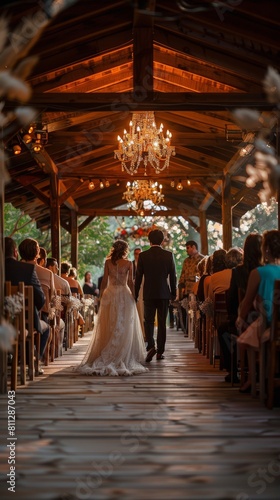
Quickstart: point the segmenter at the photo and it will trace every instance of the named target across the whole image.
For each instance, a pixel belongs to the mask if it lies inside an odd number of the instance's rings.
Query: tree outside
[[[185,245],[187,239],[195,240],[200,245],[200,236],[189,223],[181,217],[150,217],[140,218],[136,216],[122,217],[100,217],[93,220],[79,235],[78,268],[78,278],[82,283],[85,271],[91,271],[95,283],[103,273],[104,262],[115,239],[119,238],[124,239],[128,242],[130,250],[129,258],[133,260],[133,251],[135,247],[139,247],[143,250],[149,249],[148,233],[150,229],[156,227],[163,230],[165,237],[164,247],[174,253],[177,271],[180,276],[182,264],[187,255]],[[36,222],[10,204],[4,204],[5,236],[12,236],[18,245],[25,237],[31,237],[38,240],[39,244],[45,248],[49,256],[51,256],[51,244],[50,231],[41,232],[36,226]],[[265,203],[256,206],[254,210],[246,213],[241,219],[239,228],[233,228],[233,246],[243,247],[244,241],[248,233],[256,231],[260,233],[268,229],[276,229],[278,225],[278,206],[274,198],[269,205]],[[208,220],[208,235],[209,255],[218,248],[222,248],[222,225]],[[62,260],[70,261],[71,241],[71,235],[62,228],[61,235]],[[79,223],[83,222],[84,218],[80,218]],[[194,222],[200,222],[193,217]]]

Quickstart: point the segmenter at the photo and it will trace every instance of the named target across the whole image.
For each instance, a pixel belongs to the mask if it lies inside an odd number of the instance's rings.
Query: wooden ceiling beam
[[[132,216],[136,214],[132,211],[127,209],[120,209],[96,208],[98,209],[92,208],[80,208],[78,214],[80,216],[91,216],[95,217],[102,216]],[[161,210],[157,210],[154,214],[156,216],[162,216],[166,217],[171,216],[184,216],[185,212],[183,208],[181,211],[180,207],[176,209]],[[146,216],[151,215],[148,210]]]
[[[158,111],[162,110],[169,111],[215,111],[231,110],[238,107],[257,108],[264,110],[273,110],[273,105],[268,102],[264,93],[257,94],[235,93],[196,93],[192,92],[172,93],[149,93],[145,94],[145,99],[130,92],[126,93],[94,93],[90,94],[78,93],[64,93],[33,94],[28,104],[39,110],[60,112],[65,111],[116,111],[123,112],[125,109],[127,112],[142,111]],[[16,103],[7,101],[6,108],[14,107]]]
[[[261,89],[261,82],[263,78],[263,71],[261,63],[265,69],[269,63],[268,54],[262,56],[259,52],[249,51],[244,47],[230,43],[225,44],[220,39],[216,40],[205,33],[197,33],[192,26],[184,32],[183,31],[178,34],[178,26],[173,28],[169,23],[160,30],[156,29],[154,36],[156,43],[166,46],[173,50],[187,54],[191,57],[204,63],[211,64],[219,69],[233,74],[242,81],[244,78],[249,82],[259,82]],[[270,63],[275,65],[275,59]]]

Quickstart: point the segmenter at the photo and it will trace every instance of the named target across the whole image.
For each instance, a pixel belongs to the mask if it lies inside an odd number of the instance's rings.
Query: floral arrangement
[[[254,165],[247,163],[246,171],[248,175],[246,182],[247,187],[254,188],[259,182],[263,186],[258,193],[261,202],[265,202],[270,203],[272,197],[276,197],[279,188],[280,176],[280,167],[277,149],[270,144],[272,141],[272,133],[279,119],[280,91],[280,74],[274,69],[269,67],[263,83],[268,102],[275,104],[275,111],[265,114],[254,110],[246,109],[238,109],[233,113],[235,120],[242,129],[250,130],[256,132],[254,143],[255,148],[254,161]]]
[[[155,229],[154,225],[153,227],[148,226],[138,227],[137,225],[125,228],[121,227],[118,227],[115,232],[115,239],[120,239],[127,240],[128,238],[141,239],[141,238],[148,237],[149,232],[153,229]]]
[[[14,341],[16,337],[17,333],[15,329],[10,323],[6,321],[2,318],[1,320],[0,327],[0,350],[4,352],[9,352],[11,349]]]
[[[10,296],[6,296],[4,299],[4,310],[6,314],[6,316],[12,318],[10,319],[14,319],[18,313],[19,314],[22,310],[23,306],[23,294],[21,293],[17,293],[17,294]]]
[[[180,302],[181,306],[182,307],[186,310],[188,310],[189,306],[189,301],[187,297],[183,298]]]
[[[66,306],[67,310],[68,311],[72,310],[77,311],[81,308],[82,304],[80,300],[78,298],[71,296],[69,297],[63,297],[62,300],[63,304]]]
[[[213,317],[214,313],[213,304],[212,300],[208,297],[207,297],[204,302],[202,302],[199,306],[200,311],[206,316],[209,317]]]
[[[61,301],[61,296],[57,295],[52,299],[52,304],[50,308],[49,307],[48,319],[50,320],[54,320],[58,311],[63,311],[63,307]]]
[[[85,299],[84,297],[80,299],[82,300],[80,301],[85,313],[91,308],[93,309],[95,305],[96,305],[98,301],[97,297],[90,299],[92,298],[87,298]]]

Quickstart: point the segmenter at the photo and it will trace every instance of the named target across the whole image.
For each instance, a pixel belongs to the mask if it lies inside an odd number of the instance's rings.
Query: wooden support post
[[[72,266],[77,268],[78,266],[78,219],[76,211],[72,210],[71,211],[71,260]]]
[[[228,250],[232,245],[232,215],[231,192],[231,186],[230,175],[226,174],[223,181],[222,198],[222,213],[223,235],[223,249]]]
[[[50,173],[50,200],[51,222],[51,237],[52,253],[52,257],[56,258],[60,266],[61,260],[61,241],[60,218],[60,213],[59,190],[59,180],[56,173]]]
[[[200,233],[201,249],[201,253],[204,255],[208,255],[208,243],[207,230],[206,211],[201,211],[199,212],[200,224]]]
[[[4,283],[5,279],[4,264],[4,182],[0,178],[0,285],[1,289],[0,298],[0,321],[3,316],[4,310]],[[7,353],[0,350],[0,394],[7,394]],[[3,165],[3,169],[5,168]]]

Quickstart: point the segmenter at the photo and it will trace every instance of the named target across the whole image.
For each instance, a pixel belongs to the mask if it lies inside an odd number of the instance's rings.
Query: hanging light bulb
[[[183,189],[183,186],[180,179],[176,187],[176,189],[180,191]]]
[[[189,187],[191,184],[191,183],[190,179],[187,179],[187,183]]]
[[[92,190],[95,188],[95,185],[93,181],[91,179],[88,186],[88,187],[91,191]]]
[[[110,183],[107,179],[105,182],[105,186],[107,189],[110,185]]]
[[[37,153],[41,151],[42,147],[41,142],[38,140],[36,140],[33,147],[33,151]]]
[[[170,183],[170,185],[173,189],[175,186],[175,182],[173,179]]]
[[[32,137],[29,133],[27,134],[28,133],[24,134],[22,138],[25,143],[28,144],[32,141]]]
[[[100,186],[99,184],[100,189],[103,189],[104,187],[104,182],[103,184],[102,180],[100,180]]]
[[[14,146],[13,144],[13,151],[14,155],[19,155],[21,152],[21,146],[19,144],[15,144]]]

